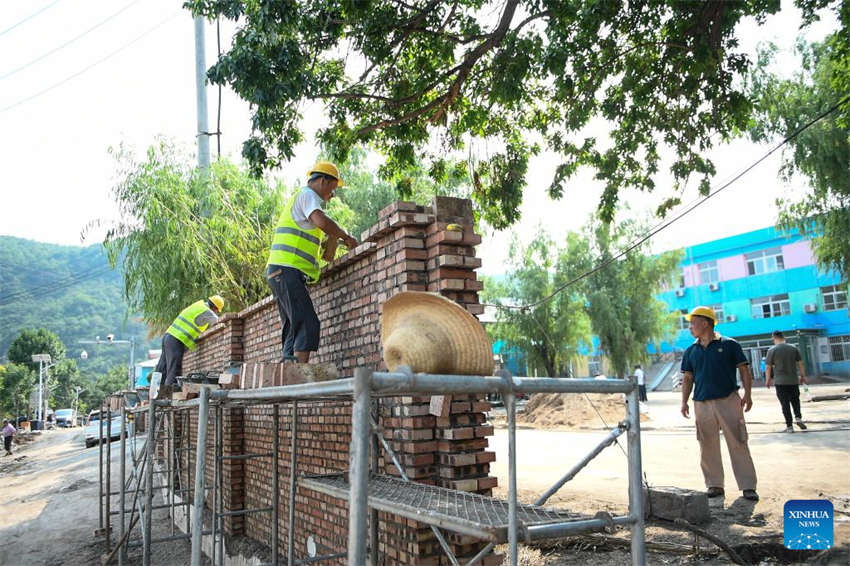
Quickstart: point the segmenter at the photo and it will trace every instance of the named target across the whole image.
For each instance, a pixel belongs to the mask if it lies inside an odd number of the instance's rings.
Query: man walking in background
[[[319,348],[320,323],[306,286],[307,282],[314,283],[319,280],[322,239],[327,238],[326,250],[335,249],[336,240],[341,240],[350,250],[357,246],[357,241],[325,214],[322,208],[324,202],[329,202],[342,182],[338,169],[335,164],[325,161],[318,161],[308,173],[308,183],[286,203],[277,224],[267,263],[266,277],[278,307],[281,324],[283,360],[295,359],[301,363],[307,363],[311,353]],[[327,254],[324,260],[329,261],[334,259]]]
[[[4,443],[4,448],[7,455],[12,455],[12,443],[14,435],[16,432],[15,428],[8,419],[4,419],[2,432]]]
[[[639,402],[647,402],[647,394],[645,382],[645,374],[642,369],[640,364],[634,366],[634,373],[639,390]]]
[[[715,334],[716,314],[712,308],[698,305],[687,316],[690,333],[696,340],[684,353],[681,368],[683,373],[681,414],[689,419],[688,399],[693,389],[696,432],[701,454],[701,466],[709,498],[724,496],[724,475],[720,445],[720,431],[723,431],[737,484],[745,499],[758,501],[756,472],[748,446],[748,434],[743,412],[752,408],[751,388],[752,378],[747,359],[740,345],[735,340]],[[743,397],[739,396],[736,375],[740,371],[744,393]]]
[[[776,395],[779,400],[786,425],[784,432],[793,433],[792,418],[792,409],[798,427],[802,430],[808,429],[801,417],[799,384],[806,384],[805,369],[799,350],[793,345],[786,343],[783,332],[776,330],[771,334],[775,345],[768,350],[766,361],[766,387],[770,388],[772,383],[775,383]]]

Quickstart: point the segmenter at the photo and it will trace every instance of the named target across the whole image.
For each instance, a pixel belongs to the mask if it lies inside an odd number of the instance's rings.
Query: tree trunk
[[[549,377],[555,377],[556,375],[555,363],[554,356],[546,355],[544,358],[544,363],[546,367],[547,375]]]

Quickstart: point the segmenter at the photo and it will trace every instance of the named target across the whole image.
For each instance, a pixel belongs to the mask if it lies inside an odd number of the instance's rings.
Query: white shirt
[[[645,375],[642,369],[640,368],[639,368],[635,370],[635,376],[637,380],[637,384],[640,385],[645,385]]]
[[[321,197],[309,187],[304,187],[298,195],[295,200],[292,211],[292,215],[293,219],[298,226],[305,230],[311,230],[317,227],[309,220],[309,216],[316,210],[321,210],[323,205],[323,201]]]

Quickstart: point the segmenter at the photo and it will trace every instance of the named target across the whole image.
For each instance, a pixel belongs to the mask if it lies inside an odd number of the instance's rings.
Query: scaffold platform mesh
[[[373,508],[456,532],[473,536],[499,544],[507,541],[508,532],[509,504],[505,501],[477,494],[413,482],[408,482],[392,476],[372,474],[369,480],[368,505]],[[568,522],[587,518],[576,513],[547,509],[539,506],[517,503],[517,520],[520,527]],[[298,481],[300,485],[312,490],[346,500],[349,496],[349,485],[346,473],[302,477]]]

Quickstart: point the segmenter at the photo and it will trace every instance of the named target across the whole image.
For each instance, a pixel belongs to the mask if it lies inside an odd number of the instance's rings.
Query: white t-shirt
[[[322,209],[323,201],[319,195],[308,187],[304,187],[298,195],[295,200],[292,211],[292,215],[293,219],[298,226],[305,230],[311,230],[317,228],[308,220],[313,211]]]
[[[637,380],[637,384],[640,385],[645,385],[645,375],[642,369],[640,368],[639,368],[635,370],[635,375]]]

